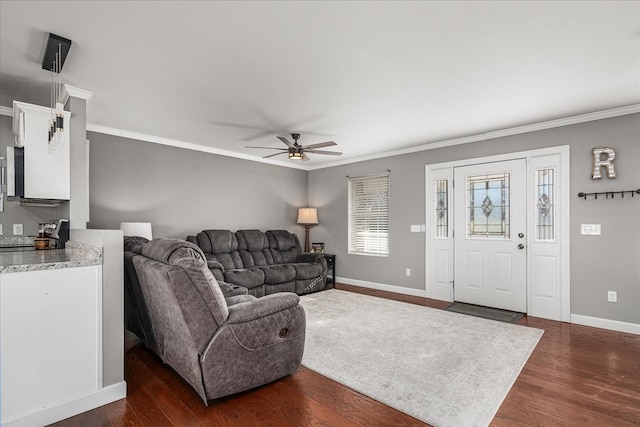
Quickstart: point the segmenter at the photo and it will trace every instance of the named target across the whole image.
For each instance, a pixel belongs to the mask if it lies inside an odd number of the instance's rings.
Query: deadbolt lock
[[[519,238],[523,238],[524,236],[524,234],[523,233],[519,233],[518,236]]]

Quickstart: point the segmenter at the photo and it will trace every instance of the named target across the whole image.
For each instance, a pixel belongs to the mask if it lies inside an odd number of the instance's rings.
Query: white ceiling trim
[[[259,158],[250,155],[187,142],[104,126],[92,124],[87,124],[87,130],[100,133],[185,149],[247,160],[284,167],[310,171],[370,160],[406,154],[457,145],[548,129],[626,115],[640,113],[640,103],[632,105],[558,119],[521,126],[441,141],[437,141],[407,148],[383,152],[379,153],[316,166],[308,166],[269,159]],[[13,116],[13,109],[0,105],[0,115]]]
[[[363,161],[406,154],[416,152],[463,144],[531,132],[576,124],[631,114],[640,113],[640,104],[633,104],[633,105],[606,110],[542,122],[510,128],[457,138],[429,143],[407,148],[378,153],[353,159],[339,161],[308,168],[308,170],[314,170],[343,165]]]
[[[160,137],[146,134],[97,125],[91,124],[87,124],[87,130],[89,131],[148,142],[153,143],[196,151],[253,161],[280,166],[303,170],[308,170],[308,168],[302,165],[292,165],[274,160],[261,158],[257,159],[253,156],[227,150],[215,148],[178,140]]]
[[[75,87],[70,85],[64,84],[61,95],[62,95],[62,102],[64,105],[68,101],[69,97],[73,97],[86,100],[85,101],[90,100],[93,95],[93,92],[85,89]]]

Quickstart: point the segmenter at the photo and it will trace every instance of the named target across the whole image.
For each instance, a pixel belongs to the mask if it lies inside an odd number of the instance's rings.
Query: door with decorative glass
[[[527,167],[525,159],[513,160],[459,167],[454,167],[454,181],[455,185],[454,198],[454,297],[455,301],[523,312],[527,313],[527,277],[526,234],[527,230],[526,215],[526,173]]]

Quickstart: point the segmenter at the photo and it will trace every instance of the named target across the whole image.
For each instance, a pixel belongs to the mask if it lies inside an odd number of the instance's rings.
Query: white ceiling
[[[271,151],[243,148],[247,145],[285,147],[274,136],[299,131],[303,145],[334,139],[343,157],[313,155],[303,166],[314,168],[388,151],[640,103],[640,1],[532,1],[380,2],[244,1],[240,2],[172,1],[1,1],[0,6],[0,105],[9,106],[14,99],[48,106],[50,73],[40,68],[48,31],[74,41],[61,75],[64,83],[94,92],[87,110],[90,127],[144,134],[258,158]],[[278,164],[292,165],[283,155]]]

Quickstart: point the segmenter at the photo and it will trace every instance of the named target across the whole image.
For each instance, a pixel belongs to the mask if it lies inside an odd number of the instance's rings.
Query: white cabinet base
[[[2,425],[41,425],[71,416],[74,408],[85,410],[86,403],[110,392],[102,388],[102,265],[0,274],[1,344],[1,401]],[[43,423],[24,422],[35,416]],[[121,386],[126,394],[126,384]],[[66,408],[72,411],[65,413]]]
[[[106,387],[100,389],[57,404],[36,410],[11,419],[3,420],[2,427],[10,427],[25,426],[23,427],[43,426],[51,424],[124,398],[126,397],[126,381],[122,382]]]

